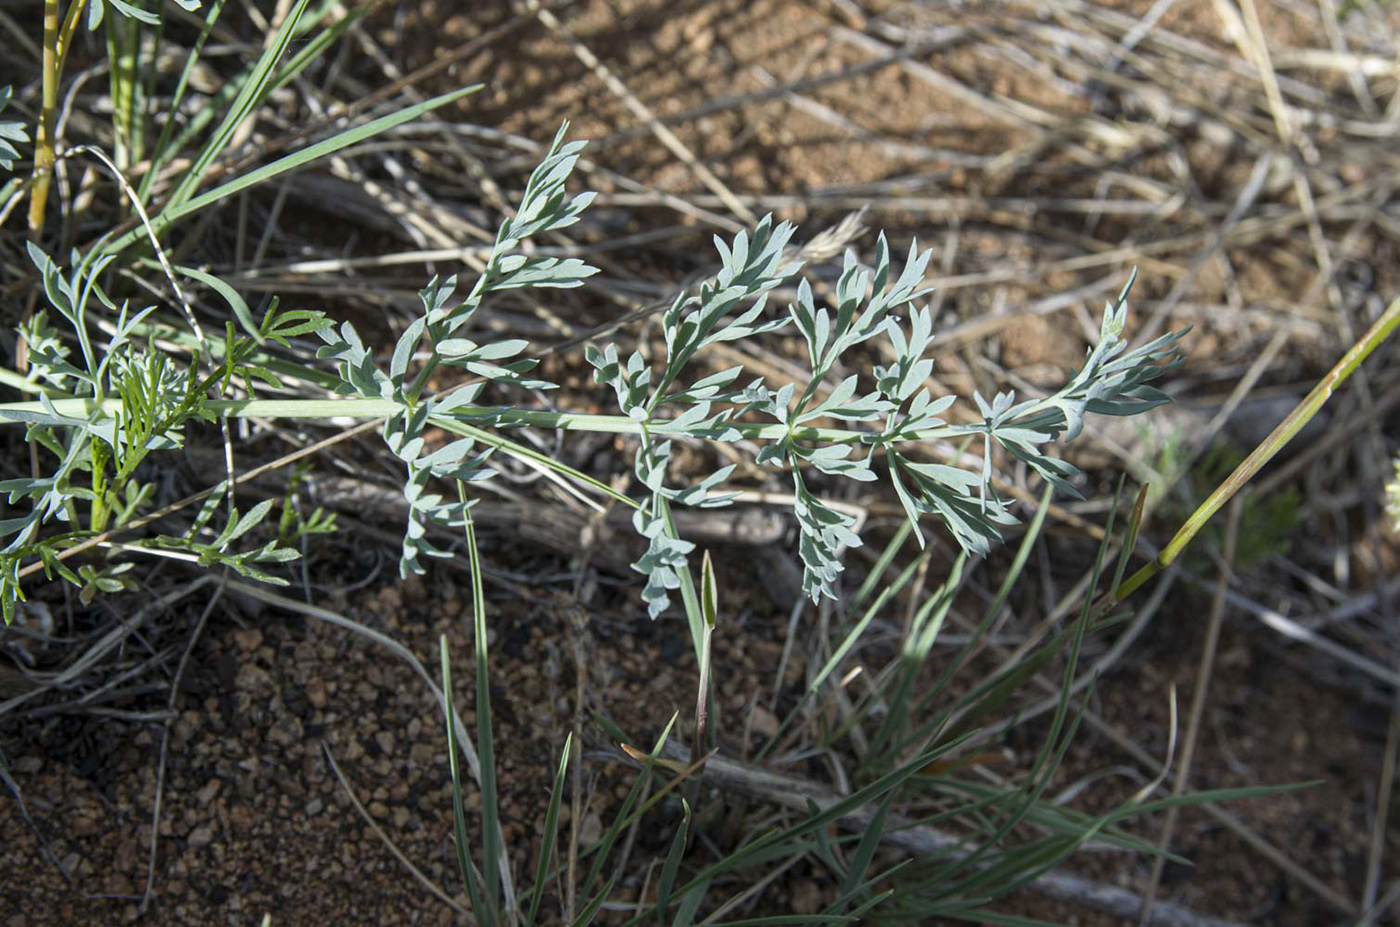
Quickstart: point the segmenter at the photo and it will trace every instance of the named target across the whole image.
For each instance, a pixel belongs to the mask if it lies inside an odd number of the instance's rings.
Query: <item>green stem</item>
[[[427,386],[428,381],[431,375],[441,364],[441,358],[436,349],[436,344],[433,344],[434,349],[428,360],[413,381],[410,387],[405,393],[410,402],[417,404]]]
[[[92,478],[91,482],[93,494],[89,526],[96,533],[100,534],[106,531],[110,516],[110,511],[106,503],[108,484],[106,476],[107,453],[102,442],[91,442]]]
[[[562,430],[641,435],[645,429],[661,437],[675,433],[667,430],[668,420],[640,422],[623,415],[601,415],[496,407],[468,406],[457,409],[452,417],[432,417],[436,425],[479,418],[495,427],[538,427]],[[203,408],[217,416],[230,418],[301,419],[349,418],[354,419],[382,418],[400,412],[400,404],[392,400],[352,398],[323,400],[276,399],[210,400]],[[872,432],[844,429],[745,422],[732,422],[727,424],[749,440],[779,440],[790,437],[796,440],[835,443],[853,443],[870,436]],[[88,399],[58,399],[50,404],[61,417],[85,419],[94,411],[110,412],[120,409],[120,399],[109,398],[99,402]],[[46,405],[35,400],[0,404],[0,424],[39,420],[49,420]],[[919,430],[903,437],[908,441],[937,441],[986,431],[983,423]]]
[[[54,165],[56,161],[55,138],[58,104],[58,87],[60,75],[60,0],[44,0],[43,18],[42,90],[41,111],[36,133],[35,153],[28,224],[31,240],[40,240],[45,222],[47,197]]]
[[[78,27],[87,4],[87,0],[74,0],[65,16],[58,41],[57,73],[61,77],[65,69],[67,55],[71,47],[73,37]]]
[[[139,85],[137,79],[137,57],[139,34],[137,22],[124,16],[109,15],[106,22],[114,137],[114,158],[119,168],[126,172],[138,158],[136,116]]]
[[[1191,515],[1154,560],[1140,569],[1107,597],[1101,611],[1108,609],[1125,598],[1174,562],[1205,524],[1270,460],[1307,425],[1321,408],[1370,354],[1400,326],[1400,299],[1396,299],[1359,342],[1354,345],[1288,416]]]
[[[454,420],[435,422],[445,430],[466,437],[470,437],[516,458],[553,471],[572,480],[581,487],[590,488],[605,497],[632,508],[639,508],[640,504],[611,486],[559,461],[555,460],[546,454],[509,440],[486,430]]]
[[[31,240],[38,241],[42,236],[45,221],[47,196],[56,159],[56,127],[58,107],[58,90],[69,49],[87,0],[73,0],[65,17],[61,17],[59,0],[45,0],[43,18],[42,92],[40,117],[36,130],[35,159],[31,177],[28,221]]]

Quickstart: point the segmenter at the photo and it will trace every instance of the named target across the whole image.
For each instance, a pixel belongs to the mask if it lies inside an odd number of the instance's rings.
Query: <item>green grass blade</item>
[[[1041,804],[1030,810],[1026,822],[1049,833],[1060,835],[1078,834],[1095,824],[1098,818],[1053,804]],[[972,805],[959,805],[959,813],[972,807],[999,803],[1005,796],[1004,790],[997,786],[962,779],[942,778],[933,791],[942,794],[965,795],[973,798]],[[1101,830],[1097,839],[1106,844],[1136,853],[1164,855],[1176,862],[1187,861],[1158,848],[1154,842],[1115,828]]]
[[[842,662],[874,619],[889,601],[907,585],[922,564],[931,554],[930,549],[926,551],[904,568],[894,582],[883,587],[879,595],[845,636],[839,646],[818,672],[794,707],[782,721],[767,745],[759,751],[756,758],[761,760],[787,729],[797,718],[802,709],[817,695],[821,686]]]
[[[1011,567],[1002,583],[994,600],[989,607],[983,623],[988,625],[1003,608],[1016,584],[1018,583],[1041,532],[1050,509],[1054,490],[1052,485],[1047,485],[1042,494],[1031,522],[1019,546]]]
[[[995,620],[1025,565],[1043,528],[1049,509],[1049,503],[1053,493],[1053,487],[1047,486],[1042,495],[1040,503],[1014,558],[1011,571],[999,589],[997,596],[969,637],[968,641],[954,656],[926,694],[920,698],[919,710],[923,710],[942,694],[953,678],[964,668]],[[921,728],[925,732],[918,736],[925,736],[928,731],[935,730],[942,723],[941,719],[934,719]]]
[[[567,736],[551,791],[551,795],[546,815],[541,847],[532,890],[527,925],[532,925],[536,923],[547,879],[551,857],[557,841],[559,816],[565,778],[569,763],[572,745],[572,731]]]
[[[867,912],[873,910],[894,895],[895,890],[891,889],[878,893],[852,911],[848,915],[856,923],[860,923]],[[885,873],[868,883],[872,885],[886,877],[889,873]],[[902,867],[902,864],[893,868],[891,872]],[[862,890],[866,889],[862,885]]]
[[[468,893],[473,912],[481,923],[490,925],[495,923],[494,911],[482,896],[479,877],[471,857],[465,822],[465,812],[462,794],[458,744],[456,740],[449,654],[446,635],[440,635],[440,660],[449,753],[449,769],[452,785],[453,801],[454,843],[460,872]]]
[[[884,823],[890,806],[896,794],[892,789],[883,799],[851,858],[850,866],[841,888],[843,895],[852,895],[864,884],[864,878],[885,831]]]
[[[479,756],[483,833],[483,854],[485,893],[494,905],[503,887],[501,869],[503,860],[491,714],[489,678],[489,655],[481,564],[473,520],[468,508],[464,518],[470,568],[476,672],[477,751]],[[458,482],[459,495],[465,494],[463,485]]]
[[[858,608],[872,593],[881,581],[897,553],[902,547],[915,527],[913,521],[904,521],[886,546],[852,599],[849,608]]]
[[[1036,673],[1043,669],[1061,648],[1066,636],[1072,634],[1071,659],[1077,659],[1078,647],[1089,624],[1087,619],[1076,622],[1070,629],[1060,632],[1046,644],[1034,651],[1015,666],[977,688],[967,699],[973,706],[965,711],[951,729],[942,736],[963,736],[973,729],[982,718],[1005,703],[1014,692]],[[1091,590],[1096,586],[1101,571],[1117,509],[1115,505],[1109,516],[1107,529],[1098,550],[1091,580]],[[990,609],[981,627],[989,625],[1000,605],[994,602],[995,609]],[[1025,561],[1021,554],[1029,555],[1030,543],[1023,543],[1017,558],[1023,566]],[[1057,730],[1065,707],[1063,703],[1057,706],[1056,719],[1052,729]],[[1042,505],[1036,516],[1037,522],[1042,522],[1049,505]],[[1028,541],[1034,540],[1028,531]],[[1072,672],[1072,663],[1066,670]],[[1004,583],[1003,590],[1010,592]],[[1092,591],[1086,600],[1092,598]]]
[[[286,86],[310,65],[317,60],[354,25],[374,8],[376,4],[372,2],[363,4],[355,9],[347,11],[345,16],[321,31],[313,38],[300,47],[288,62],[279,69],[269,88],[268,93],[276,92]],[[342,8],[340,4],[329,4],[313,18],[318,21],[332,8]]]
[[[1135,503],[1132,516],[1125,539],[1119,553],[1119,559],[1112,584],[1110,588],[1116,590],[1120,587],[1137,542],[1148,496],[1148,486],[1144,485],[1140,487]]]
[[[169,207],[151,220],[157,234],[161,234],[177,221],[249,188],[412,120],[426,113],[480,89],[480,85],[474,85],[441,95],[333,136],[232,180],[176,206]],[[119,237],[105,247],[106,253],[118,253],[146,235],[144,228],[136,228]]]
[[[894,895],[895,889],[889,889],[871,894],[876,885],[890,880],[901,871],[913,865],[914,860],[907,859],[898,863],[868,879],[857,880],[847,888],[821,913],[825,915],[838,915],[852,918],[858,921],[869,911],[874,909]],[[852,910],[846,910],[858,897],[870,895]],[[861,867],[861,871],[869,867],[869,860]]]
[[[960,586],[967,557],[964,553],[958,557],[947,579],[920,607],[914,618],[900,661],[901,665],[893,693],[887,696],[887,715],[871,742],[871,757],[884,753],[895,756],[910,740],[906,737],[896,737],[897,733],[907,730],[914,685],[953,604]]]
[[[138,131],[135,140],[135,160],[139,162],[147,158],[152,111],[155,101],[156,87],[160,74],[156,64],[160,59],[165,35],[166,7],[163,3],[157,5],[158,23],[151,32],[151,41],[149,46],[142,45],[142,49],[149,57],[142,67],[143,78],[140,84],[140,92],[137,122]]]
[[[168,148],[177,123],[172,114],[178,113],[188,88],[189,81],[199,61],[208,38],[223,9],[225,0],[214,0],[209,5],[203,26],[190,52],[187,56],[170,104],[167,109],[168,115],[156,144],[151,153],[151,165],[144,175],[138,188],[138,200],[144,205],[148,202],[150,190],[162,166],[171,158],[177,149]]]
[[[1244,787],[1210,790],[1167,797],[1115,812],[1112,816],[1116,821],[1131,814],[1153,813],[1175,807],[1259,798],[1325,785],[1325,780],[1310,780],[1302,782],[1270,786]]]
[[[936,743],[941,743],[964,736],[975,730],[983,718],[999,709],[1035,675],[1045,668],[1063,648],[1066,632],[1061,632],[1011,668],[997,675],[974,691],[970,697],[974,700],[953,725],[941,733]]]
[[[699,756],[713,748],[717,740],[717,732],[712,729],[709,720],[713,680],[711,675],[712,641],[717,619],[718,599],[717,583],[710,553],[706,549],[702,561],[701,596],[701,608],[703,624],[696,705],[696,725],[693,755]]]
[[[855,810],[882,798],[888,793],[896,790],[937,756],[936,751],[918,756],[906,764],[831,804],[817,814],[808,816],[800,822],[785,829],[755,839],[727,857],[706,867],[677,891],[679,895],[688,892],[700,884],[753,862],[766,852],[777,850],[783,845],[813,835],[819,830]],[[639,922],[640,916],[627,921],[628,926]]]
[[[644,765],[608,830],[596,846],[596,857],[579,893],[586,896],[600,876],[606,859],[622,830],[628,824],[632,808],[636,803],[650,774],[655,760],[659,755],[675,724],[678,716],[673,714],[657,740]],[[594,848],[590,848],[589,852],[595,852]]]
[[[112,109],[113,145],[117,163],[124,167],[133,164],[139,157],[136,150],[134,121],[139,108],[140,86],[138,77],[139,63],[140,24],[136,19],[125,16],[113,15],[107,17],[104,25],[109,66],[109,84]]]
[[[658,884],[656,908],[659,923],[665,923],[665,913],[671,902],[671,893],[689,836],[692,814],[689,802],[682,798],[683,818],[673,838],[663,865]]]
[[[615,881],[610,879],[601,889],[584,907],[573,923],[573,927],[588,927],[596,917],[600,909],[611,893]]]
[[[310,0],[297,0],[258,60],[220,123],[197,155],[171,195],[166,208],[177,209],[189,200],[212,164],[224,151],[237,130],[266,95],[275,68],[289,47],[302,14]]]
[[[814,854],[839,878],[844,880],[848,873],[848,869],[843,863],[836,849],[836,844],[831,833],[828,828],[818,828],[812,835],[815,840]],[[821,808],[809,797],[806,801],[808,815],[815,816],[820,814]]]
[[[251,77],[257,62],[251,62],[213,94],[204,105],[195,112],[178,132],[173,143],[164,153],[167,159],[176,152],[183,150],[214,121],[218,114],[231,104]],[[318,9],[302,13],[297,33],[293,37],[294,42],[301,41],[306,32],[322,21],[332,10],[331,6],[323,3]],[[296,73],[291,73],[292,63],[302,58],[299,54],[279,70],[271,86],[273,90],[284,85]],[[366,11],[373,7],[373,2],[363,5]],[[350,14],[350,18],[359,16],[358,12]],[[301,66],[305,67],[311,61],[304,61]]]
[[[1091,623],[1093,595],[1102,574],[1116,516],[1118,499],[1115,497],[1091,573],[1089,588],[1081,614],[1071,629],[1057,636],[1057,640],[1070,635],[1070,647],[1062,677],[1057,705],[1044,744],[1028,774],[1031,785],[1024,790],[1025,798],[972,853],[951,863],[942,875],[945,880],[974,865],[988,854],[1026,818],[1038,802],[1067,751],[1082,718],[1083,706],[1066,728],[1066,721],[1070,711],[1072,689],[1084,638]],[[1005,877],[1001,867],[994,866],[970,877],[959,887],[960,891],[996,884]],[[999,686],[996,694],[1003,702],[1008,693]],[[967,730],[965,717],[955,728]],[[975,713],[984,714],[985,705],[980,703]],[[1011,871],[1020,871],[1013,864]]]
[[[678,908],[676,917],[673,922],[673,927],[689,927],[693,924],[699,908],[708,894],[710,883],[706,881],[690,891],[684,898]]]

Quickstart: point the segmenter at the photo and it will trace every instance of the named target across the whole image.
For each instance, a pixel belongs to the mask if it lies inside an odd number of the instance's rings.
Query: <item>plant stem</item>
[[[1357,342],[1284,420],[1191,515],[1154,560],[1140,569],[1121,585],[1106,596],[1100,611],[1105,612],[1173,563],[1207,522],[1270,460],[1307,425],[1321,408],[1369,355],[1400,326],[1400,298],[1396,298],[1361,340]]]
[[[109,16],[106,23],[114,136],[114,159],[121,170],[126,171],[140,157],[138,139],[137,115],[138,109],[137,102],[140,87],[137,75],[137,59],[140,37],[136,21],[125,17]]]
[[[72,43],[72,38],[78,26],[83,12],[87,5],[87,0],[74,0],[69,9],[64,20],[57,47],[58,56],[57,61],[57,72],[60,78],[65,69],[66,59]]]
[[[37,242],[42,236],[45,223],[47,198],[56,157],[56,130],[58,107],[58,91],[68,52],[87,0],[74,0],[65,19],[61,15],[59,0],[44,0],[41,111],[36,131],[35,158],[31,178],[28,223],[30,239]]]
[[[494,427],[535,427],[580,431],[641,435],[645,429],[660,437],[678,433],[668,430],[668,419],[640,422],[627,416],[573,413],[486,406],[467,406],[456,409],[451,417],[432,417],[436,422],[479,420]],[[202,407],[215,416],[240,419],[255,418],[275,419],[382,418],[400,412],[400,404],[391,400],[348,398],[324,400],[299,400],[293,399],[211,400]],[[747,439],[778,440],[789,437],[796,440],[832,443],[854,443],[873,434],[869,431],[733,421],[727,424]],[[121,409],[121,399],[109,398],[98,402],[88,399],[59,399],[51,402],[52,409],[65,418],[87,419],[93,411],[113,412]],[[0,404],[0,424],[39,420],[57,424],[65,424],[52,419],[44,402],[27,401]],[[909,433],[901,441],[937,441],[986,431],[983,422],[966,425],[951,425]]]
[[[60,74],[60,0],[44,0],[43,25],[42,90],[41,112],[37,128],[28,225],[31,240],[40,240],[45,222],[47,196],[55,160],[55,138],[58,103],[58,86]]]

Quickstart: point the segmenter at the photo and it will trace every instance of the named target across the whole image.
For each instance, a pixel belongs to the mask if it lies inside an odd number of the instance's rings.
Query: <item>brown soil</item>
[[[271,913],[274,925],[464,923],[409,874],[383,838],[461,906],[467,898],[456,874],[442,713],[419,676],[383,648],[337,627],[223,595],[190,656],[170,728],[150,907],[142,911],[167,690],[209,588],[153,620],[161,634],[135,635],[110,676],[149,660],[159,683],[88,709],[63,692],[4,717],[0,740],[12,794],[0,804],[0,926],[92,923],[251,924]],[[733,193],[808,197],[773,210],[814,230],[850,211],[813,197],[868,183],[907,181],[908,195],[944,201],[883,206],[865,221],[944,246],[957,236],[940,320],[950,326],[1095,280],[1106,268],[1056,270],[1033,280],[997,273],[1110,248],[1141,233],[1138,216],[1041,214],[1009,205],[988,210],[953,200],[1093,197],[1100,174],[1077,164],[1070,145],[1049,144],[1023,170],[997,172],[989,162],[1041,139],[1033,124],[998,118],[893,66],[812,88],[800,108],[778,99],[686,119],[673,130]],[[674,713],[689,725],[697,680],[683,621],[646,619],[633,575],[589,568],[578,591],[579,565],[497,528],[486,533],[493,705],[505,831],[518,879],[532,867],[558,752],[577,715],[604,714],[639,745],[648,745]],[[1390,707],[1344,677],[1329,685],[1312,660],[1240,613],[1226,623],[1191,783],[1204,789],[1318,780],[1316,787],[1229,806],[1256,832],[1347,900],[1361,896]],[[865,24],[852,3],[779,0],[584,3],[559,14],[571,31],[658,116],[672,116],[725,94],[746,93],[867,63],[873,53],[831,36]],[[530,22],[420,89],[426,93],[481,79],[489,90],[468,100],[458,118],[541,140],[567,117],[597,163],[655,188],[705,198],[707,190],[577,59],[560,36]],[[462,574],[443,568],[421,583],[393,581],[395,550],[353,526],[310,561],[310,600],[398,639],[436,675],[438,635],[448,635],[463,718],[474,731],[470,610]],[[1203,812],[1188,809],[1177,824],[1173,848],[1195,866],[1168,865],[1159,896],[1241,924],[1334,923],[1342,914]],[[722,552],[726,621],[715,641],[724,752],[741,758],[775,721],[767,706],[788,629],[777,581],[751,549]],[[1209,594],[1178,587],[1151,627],[1097,687],[1090,705],[1108,724],[1157,757],[1166,753],[1168,687],[1188,705],[1200,655]],[[960,391],[986,387],[986,361],[1033,384],[1052,383],[1083,356],[1084,320],[1074,310],[1021,319],[939,356],[938,376]],[[987,47],[955,42],[917,56],[920,63],[977,91],[993,111],[1008,99],[1068,121],[1088,115],[1090,104],[1011,55],[1012,35]],[[1202,271],[1189,299],[1209,307],[1242,293],[1246,307],[1278,307],[1306,289],[1315,269],[1302,233],[1243,243]],[[1196,185],[1192,206],[1228,205],[1254,165],[1183,131],[1173,142],[1125,155],[1118,170],[1177,191],[1183,158]],[[410,70],[510,17],[503,5],[465,15],[449,3],[422,3],[403,18],[374,17],[369,31]],[[1111,771],[1074,797],[1075,807],[1101,811],[1155,775],[1086,727],[1051,793]],[[1239,372],[1269,338],[1268,324],[1189,316],[1178,322],[1198,325],[1188,376],[1213,397],[1211,365]],[[582,833],[597,832],[632,780],[597,723],[588,723]],[[1089,559],[1083,542],[1057,542],[1054,564],[1017,594],[1024,610],[1008,633],[1036,623],[1050,578],[1064,591]],[[773,887],[761,911],[816,911],[835,891],[826,871],[803,864]],[[956,24],[997,36],[1006,20],[1001,5],[965,4],[954,13],[899,7],[889,18],[912,31]],[[1209,0],[1181,0],[1162,24],[1230,55]],[[1071,869],[1140,891],[1151,867],[1135,857],[1084,854]],[[1366,235],[1347,257],[1371,267],[1370,292],[1395,292],[1395,239]],[[1298,383],[1326,369],[1336,345],[1298,339],[1269,383]],[[1163,299],[1194,251],[1145,260],[1135,297]],[[1024,893],[1004,909],[1079,925],[1120,922]],[[1281,44],[1317,45],[1302,16],[1265,7],[1265,24]],[[641,835],[635,854],[665,854],[677,811],[669,807]],[[802,624],[782,689],[786,706],[801,686],[810,625]],[[1004,744],[1013,767],[1033,757],[1043,725],[1015,729]],[[616,259],[637,276],[671,282],[673,270],[643,256]],[[591,325],[615,309],[579,304],[570,324]],[[618,450],[602,445],[589,454],[599,473],[610,476]],[[1400,829],[1385,830],[1388,887]],[[1268,114],[1253,110],[1240,118],[1267,133]],[[574,699],[580,665],[586,669],[586,704]],[[109,619],[102,613],[78,619],[84,633]],[[473,833],[481,799],[472,789],[467,800]],[[337,762],[368,822],[331,769]],[[1158,822],[1140,821],[1136,832],[1156,838]],[[1151,3],[1114,3],[1140,17]],[[1280,581],[1262,567],[1253,588]],[[127,615],[135,596],[109,606]]]
[[[465,905],[451,844],[451,802],[441,710],[410,666],[357,635],[275,609],[247,611],[223,598],[187,669],[167,759],[152,909],[143,918],[154,923],[249,923],[271,912],[277,925],[337,922],[364,924],[456,923],[452,910],[409,876],[364,814],[432,881]],[[532,866],[554,765],[573,720],[578,657],[586,667],[587,710],[604,712],[641,747],[650,743],[673,714],[693,711],[694,665],[682,623],[648,620],[628,587],[599,595],[580,633],[563,561],[493,552],[492,561],[511,563],[522,573],[561,577],[528,590],[506,579],[489,584],[487,596],[492,632],[492,691],[504,827],[517,874]],[[10,924],[138,922],[146,873],[161,726],[107,715],[67,713],[26,718],[11,728],[8,767],[25,800],[26,822],[14,801],[4,804],[9,872],[27,874],[4,889]],[[1368,771],[1378,768],[1386,713],[1310,683],[1307,712],[1297,712],[1299,671],[1247,625],[1234,625],[1226,633],[1192,785],[1210,789],[1321,780],[1314,788],[1232,805],[1231,810],[1341,893],[1354,892],[1368,844]],[[1188,811],[1177,826],[1174,848],[1196,867],[1169,866],[1163,896],[1242,923],[1283,924],[1326,922],[1329,910],[1200,811]],[[322,604],[400,641],[431,668],[438,634],[448,635],[464,722],[474,731],[470,614],[459,582],[443,575],[426,583],[392,583],[352,597],[329,593]],[[1092,707],[1110,724],[1154,753],[1164,749],[1167,687],[1191,691],[1202,628],[1184,612],[1163,617],[1116,672],[1100,682]],[[763,601],[736,602],[716,641],[719,723],[726,754],[741,757],[776,721],[765,705],[786,633],[784,618]],[[1112,744],[1086,731],[1057,780],[1056,791],[1095,778],[1075,804],[1085,811],[1105,810],[1144,781]],[[603,827],[633,776],[592,724],[583,835]],[[806,909],[835,888],[823,873],[803,868],[773,889],[764,906],[776,911]],[[1075,871],[1128,887],[1143,885],[1150,867],[1142,860],[1093,854],[1077,859]],[[1118,921],[1028,895],[1003,907],[1072,923],[1109,925]],[[1016,730],[1002,745],[1015,765],[1035,756],[1041,725]],[[720,560],[727,588],[753,588],[765,581],[738,556]],[[637,851],[663,853],[674,823],[662,816],[643,832]],[[783,691],[796,695],[803,671],[800,646]],[[359,813],[329,765],[333,756],[364,811]],[[467,804],[474,832],[480,796],[468,789]]]

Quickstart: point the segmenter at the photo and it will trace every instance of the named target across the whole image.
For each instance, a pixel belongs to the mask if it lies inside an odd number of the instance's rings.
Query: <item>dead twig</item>
[[[704,783],[730,790],[806,814],[812,804],[822,811],[844,799],[821,783],[778,774],[716,754],[708,757],[701,772]],[[1127,890],[1063,872],[1053,872],[1039,876],[1026,885],[1031,890],[1051,898],[1080,905],[1120,917],[1135,917],[1141,906],[1141,896]],[[966,839],[928,827],[916,826],[892,812],[885,819],[882,843],[920,857],[953,857],[968,852]],[[1162,927],[1243,927],[1235,922],[1204,915],[1178,904],[1164,903],[1158,906],[1148,923]],[[866,805],[838,818],[841,827],[857,833],[871,828],[879,808]],[[691,762],[689,749],[671,739],[662,750],[665,757],[683,765]]]

